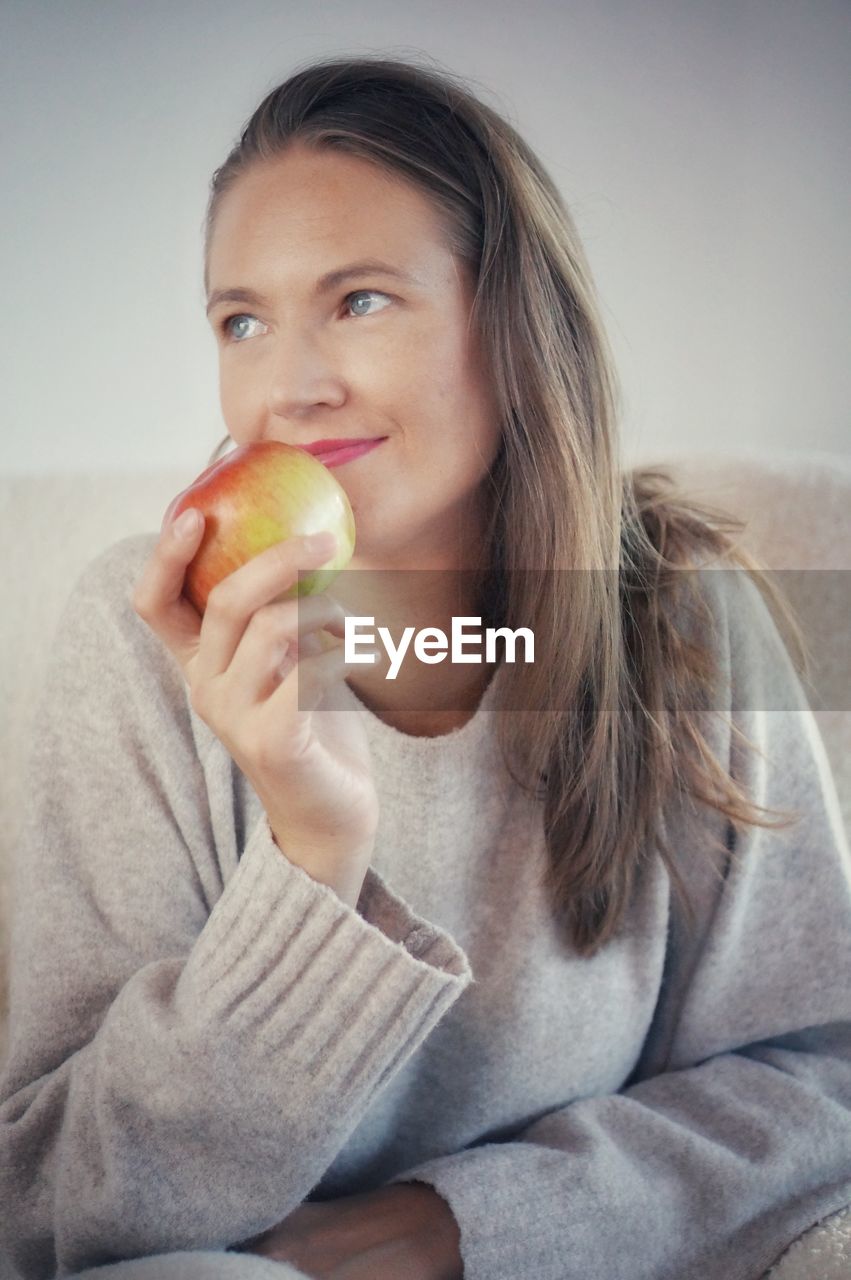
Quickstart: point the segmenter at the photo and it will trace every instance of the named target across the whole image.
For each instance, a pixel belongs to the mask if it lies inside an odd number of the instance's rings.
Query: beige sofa
[[[0,518],[6,555],[3,565],[0,682],[3,707],[0,784],[0,1065],[5,1055],[5,954],[11,895],[9,863],[26,800],[25,773],[32,710],[61,608],[81,570],[99,551],[127,534],[158,529],[167,502],[193,478],[185,473],[98,475],[90,474],[0,478]],[[757,454],[733,460],[714,455],[651,459],[668,465],[702,497],[747,518],[746,542],[775,570],[851,569],[851,456],[798,452],[769,457]],[[820,655],[827,665],[828,708],[814,712],[833,767],[847,828],[851,834],[851,710],[851,699],[847,686],[848,592],[820,590],[805,606],[810,616],[818,615]],[[772,1280],[851,1280],[851,1210],[845,1210],[812,1229],[791,1247],[769,1272]],[[780,579],[790,585],[819,581],[818,575],[795,575]]]

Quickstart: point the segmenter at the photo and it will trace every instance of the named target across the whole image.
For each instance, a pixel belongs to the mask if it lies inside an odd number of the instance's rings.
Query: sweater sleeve
[[[834,782],[815,721],[770,615],[750,580],[731,582],[726,626],[733,720],[758,750],[743,749],[727,731],[731,773],[758,804],[801,813],[798,823],[781,831],[752,826],[729,840],[723,874],[703,872],[697,925],[691,928],[671,900],[665,975],[654,1018],[637,1067],[616,1094],[585,1097],[526,1121],[515,1132],[401,1171],[392,1182],[427,1182],[447,1201],[460,1227],[465,1280],[511,1280],[520,1275],[553,1280],[756,1280],[805,1229],[851,1202],[851,865]]]
[[[285,858],[275,844],[264,814],[247,834],[235,870],[225,877],[217,860],[210,804],[182,672],[132,609],[130,597],[139,559],[123,541],[92,563],[77,582],[59,623],[37,715],[28,772],[28,810],[16,859],[11,964],[10,1053],[0,1087],[0,1246],[19,1276],[34,1280],[130,1257],[197,1248],[224,1248],[278,1223],[310,1193],[383,1084],[412,1054],[472,978],[465,955],[449,935],[415,915],[370,871],[369,898],[380,907],[380,928]]]

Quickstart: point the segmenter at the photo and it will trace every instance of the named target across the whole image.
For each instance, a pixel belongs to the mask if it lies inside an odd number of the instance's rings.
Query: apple
[[[202,541],[185,574],[184,593],[202,616],[212,587],[250,559],[277,542],[330,529],[337,537],[337,549],[332,559],[311,573],[303,573],[298,581],[280,595],[279,600],[322,592],[352,558],[355,542],[354,517],[346,494],[327,467],[306,451],[274,440],[241,445],[205,470],[172,500],[165,514],[162,527],[190,507],[199,509],[206,519]]]

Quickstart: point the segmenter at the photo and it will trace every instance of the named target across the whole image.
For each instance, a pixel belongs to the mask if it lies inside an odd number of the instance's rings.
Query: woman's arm
[[[699,912],[695,930],[678,908],[670,918],[667,961],[659,1001],[637,1066],[618,1094],[586,1097],[520,1124],[509,1140],[491,1142],[415,1165],[392,1182],[427,1181],[446,1199],[458,1223],[466,1279],[509,1280],[528,1274],[539,1280],[678,1280],[694,1275],[704,1280],[757,1279],[805,1229],[851,1201],[851,860],[828,761],[811,712],[787,710],[799,701],[794,674],[755,590],[729,579],[730,607],[722,629],[737,725],[757,747],[756,754],[731,743],[730,771],[759,805],[802,810],[799,824],[776,832],[752,827],[732,841],[723,880],[714,875],[702,850],[690,860],[687,852],[702,838],[698,808],[690,819],[687,807],[668,833],[686,861]]]
[[[407,1059],[470,980],[466,959],[450,938],[422,922],[412,950],[380,930],[279,852],[264,815],[247,834],[236,869],[222,868],[217,850],[226,782],[207,774],[179,672],[132,610],[129,596],[144,547],[134,538],[114,547],[85,571],[63,614],[35,727],[25,830],[17,861],[11,980],[10,1056],[0,1090],[0,1194],[3,1248],[23,1277],[41,1277],[142,1254],[227,1245],[266,1229],[297,1208],[344,1143],[380,1084]]]

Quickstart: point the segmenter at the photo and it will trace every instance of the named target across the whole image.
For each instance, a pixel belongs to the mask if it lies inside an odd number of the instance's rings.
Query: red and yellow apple
[[[212,587],[236,569],[277,542],[329,530],[337,536],[336,554],[324,565],[299,577],[278,599],[317,594],[325,589],[350,560],[355,546],[355,523],[347,495],[327,467],[306,451],[274,440],[242,445],[208,468],[173,499],[164,516],[163,527],[190,507],[199,509],[206,519],[202,541],[185,574],[184,593],[202,616]]]

